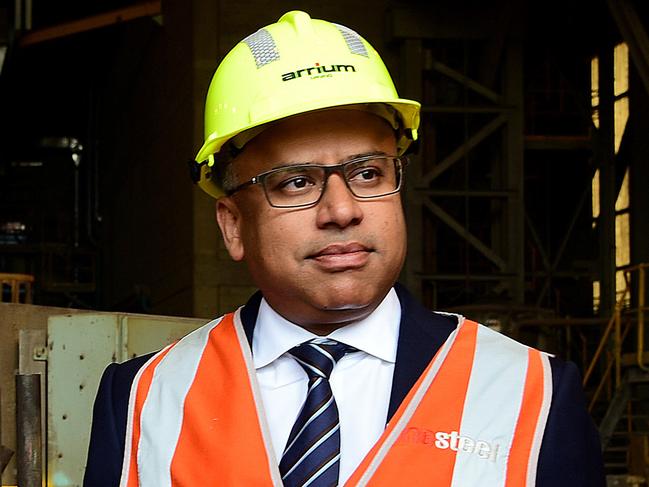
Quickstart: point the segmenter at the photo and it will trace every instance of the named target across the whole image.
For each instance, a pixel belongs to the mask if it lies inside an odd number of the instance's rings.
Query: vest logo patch
[[[488,460],[492,462],[496,462],[499,448],[499,444],[482,440],[477,440],[467,436],[462,436],[456,431],[447,432],[439,431],[435,432],[430,430],[414,427],[409,427],[402,432],[399,438],[399,443],[419,444],[443,450],[449,449],[456,452],[464,452],[477,455],[481,459]]]

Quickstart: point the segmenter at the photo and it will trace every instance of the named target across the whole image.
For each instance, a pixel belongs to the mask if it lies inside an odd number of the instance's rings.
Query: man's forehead
[[[375,114],[358,110],[344,109],[336,109],[304,114],[286,119],[270,126],[251,140],[244,148],[243,155],[247,154],[255,158],[264,157],[270,164],[277,163],[324,162],[341,161],[359,155],[374,153],[386,153],[394,156],[396,149],[396,141],[393,129],[387,121]]]

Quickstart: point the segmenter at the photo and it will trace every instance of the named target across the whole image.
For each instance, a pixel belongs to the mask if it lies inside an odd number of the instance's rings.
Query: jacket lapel
[[[252,348],[253,333],[257,318],[262,296],[261,292],[257,291],[252,295],[243,308],[240,316],[249,346]]]
[[[395,288],[401,304],[402,311],[395,366],[387,422],[391,419],[407,394],[423,372],[439,349],[457,325],[456,319],[452,316],[436,314],[426,309],[400,284],[396,284]]]

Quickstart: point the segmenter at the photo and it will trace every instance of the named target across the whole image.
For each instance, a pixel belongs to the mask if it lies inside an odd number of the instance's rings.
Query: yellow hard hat
[[[225,194],[215,175],[215,156],[229,140],[238,149],[262,130],[264,125],[291,116],[311,111],[336,107],[346,107],[371,111],[387,119],[398,132],[397,148],[401,155],[416,138],[419,123],[420,103],[399,98],[387,69],[376,51],[362,37],[348,27],[312,18],[306,12],[292,11],[283,15],[278,22],[263,28],[238,43],[225,57],[214,74],[207,94],[205,110],[205,141],[194,161],[190,165],[194,179],[204,191],[217,198]]]

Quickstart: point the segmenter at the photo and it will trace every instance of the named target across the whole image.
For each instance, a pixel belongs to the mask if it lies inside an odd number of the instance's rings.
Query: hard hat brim
[[[398,123],[399,127],[398,133],[397,148],[398,155],[403,154],[408,148],[411,143],[417,139],[417,129],[419,125],[420,110],[421,104],[415,101],[400,98],[387,101],[367,100],[356,100],[335,105],[329,104],[325,106],[306,107],[291,116],[296,116],[319,110],[352,107],[359,110],[362,105],[369,106],[379,104],[389,105],[397,112],[399,119]],[[197,154],[195,159],[197,163],[201,164],[200,179],[198,183],[199,187],[214,198],[219,198],[225,196],[224,190],[217,182],[218,178],[212,177],[212,172],[216,170],[213,155],[218,154],[224,144],[245,131],[252,131],[256,135],[262,131],[265,126],[289,117],[284,114],[277,116],[272,116],[251,125],[244,130],[240,130],[219,136],[215,134],[210,135]],[[204,162],[209,159],[209,163]]]
[[[419,124],[420,103],[415,101],[406,99],[384,100],[356,100],[351,100],[347,103],[329,104],[315,103],[314,106],[303,106],[289,116],[295,116],[318,110],[328,109],[353,105],[374,104],[383,104],[388,105],[394,108],[400,116],[403,129],[416,129]],[[197,154],[195,160],[200,163],[208,159],[210,155],[217,154],[221,149],[225,143],[238,135],[244,131],[243,129],[219,136],[216,132],[208,136],[207,139]],[[257,128],[289,117],[285,113],[269,116],[261,120],[246,127],[245,130]]]

